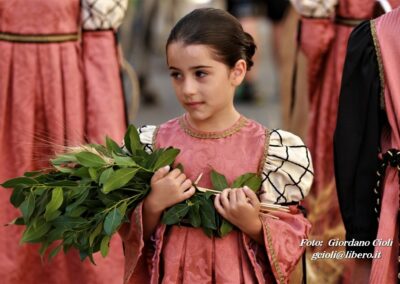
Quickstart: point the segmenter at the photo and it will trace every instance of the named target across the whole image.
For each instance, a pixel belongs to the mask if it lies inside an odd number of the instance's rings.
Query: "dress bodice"
[[[0,0],[0,32],[20,34],[57,34],[74,33],[78,32],[78,28],[80,20],[80,0],[65,0],[61,1],[47,0]]]
[[[226,176],[229,185],[236,178],[241,175],[249,172],[258,173],[264,154],[264,149],[266,134],[263,126],[242,116],[233,126],[221,132],[207,133],[197,131],[189,125],[184,116],[171,120],[160,126],[155,138],[156,146],[163,148],[172,146],[181,150],[175,162],[177,164],[182,164],[186,175],[190,180],[195,180],[200,173],[204,173],[199,186],[211,187],[210,174],[212,169]]]

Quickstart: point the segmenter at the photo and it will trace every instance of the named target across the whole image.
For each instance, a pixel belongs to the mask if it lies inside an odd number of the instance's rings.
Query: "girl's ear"
[[[246,74],[247,69],[247,65],[245,60],[241,59],[237,61],[235,65],[231,70],[230,74],[230,78],[232,85],[236,87],[240,85],[242,82]]]

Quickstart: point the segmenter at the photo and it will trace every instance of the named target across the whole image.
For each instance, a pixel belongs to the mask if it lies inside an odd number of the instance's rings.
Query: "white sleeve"
[[[296,202],[301,201],[309,193],[313,180],[313,167],[310,152],[299,137],[289,132],[281,130],[271,130],[269,137],[269,144],[266,150],[267,152],[262,174],[262,185],[259,196],[262,202],[279,204],[283,203]]]
[[[338,4],[338,0],[325,0],[321,1],[309,0],[290,0],[293,6],[297,12],[301,15],[306,17],[319,18],[327,18],[331,17],[334,13],[335,12],[335,8]]]
[[[128,7],[128,0],[81,0],[81,13],[83,29],[86,30],[103,30],[112,29],[116,30],[121,25],[126,11]]]
[[[157,126],[153,125],[145,125],[137,129],[139,133],[140,141],[144,146],[145,151],[148,153],[152,153],[154,145],[153,146],[154,140],[154,136],[156,132]]]

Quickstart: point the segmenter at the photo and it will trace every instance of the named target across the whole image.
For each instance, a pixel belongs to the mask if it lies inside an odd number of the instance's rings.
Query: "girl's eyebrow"
[[[199,66],[194,66],[189,68],[189,69],[194,70],[199,69],[203,69],[212,68],[212,66],[202,65],[197,65]],[[180,69],[173,66],[170,66],[169,69],[172,70],[180,70]]]

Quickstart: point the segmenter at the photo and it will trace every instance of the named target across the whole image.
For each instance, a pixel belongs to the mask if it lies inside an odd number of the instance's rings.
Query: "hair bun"
[[[247,65],[247,70],[250,70],[254,63],[252,59],[253,55],[254,56],[256,49],[256,45],[253,38],[249,33],[245,32],[244,31],[245,38],[245,42],[244,40],[245,46],[245,58]]]

